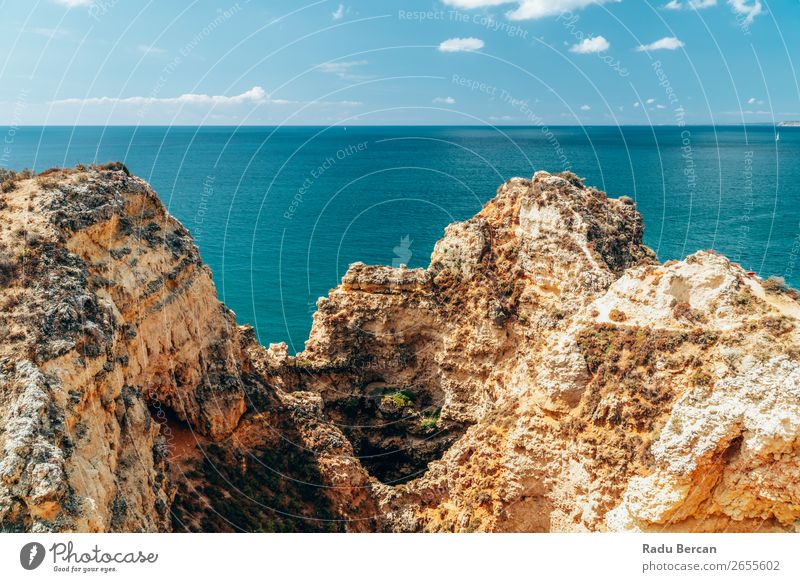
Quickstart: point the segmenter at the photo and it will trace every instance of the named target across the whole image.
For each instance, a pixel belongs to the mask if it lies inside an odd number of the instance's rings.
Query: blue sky
[[[112,0],[0,0],[0,124],[372,124],[645,124],[770,122],[800,118],[800,94],[796,66],[800,65],[800,4],[795,0],[516,0],[303,1],[209,0],[178,1]]]

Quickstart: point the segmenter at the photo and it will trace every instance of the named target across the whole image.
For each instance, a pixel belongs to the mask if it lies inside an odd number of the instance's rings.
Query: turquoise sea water
[[[433,246],[448,223],[469,218],[490,198],[503,180],[513,176],[529,176],[538,169],[556,171],[570,169],[611,196],[633,196],[646,220],[646,241],[662,260],[681,258],[699,249],[714,248],[759,274],[784,276],[794,287],[800,286],[798,256],[800,225],[800,128],[781,128],[779,141],[774,128],[765,126],[727,127],[513,127],[308,127],[298,128],[160,127],[0,128],[5,140],[0,167],[45,169],[49,167],[118,160],[151,182],[171,212],[191,230],[206,262],[211,266],[221,298],[237,313],[239,321],[254,324],[262,342],[286,341],[294,351],[301,350],[308,333],[316,299],[335,286],[351,262],[426,266]]]

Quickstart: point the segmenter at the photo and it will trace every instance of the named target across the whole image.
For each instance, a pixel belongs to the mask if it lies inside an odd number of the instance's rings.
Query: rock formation
[[[642,242],[643,222],[630,198],[610,199],[569,173],[510,179],[473,219],[448,226],[426,270],[352,264],[341,285],[319,300],[306,350],[292,357],[283,343],[264,348],[217,298],[212,279],[187,231],[167,213],[149,186],[118,164],[3,178],[0,218],[0,531],[794,531],[800,522],[800,306],[796,293],[774,280],[760,281],[718,254],[705,252],[661,265]]]

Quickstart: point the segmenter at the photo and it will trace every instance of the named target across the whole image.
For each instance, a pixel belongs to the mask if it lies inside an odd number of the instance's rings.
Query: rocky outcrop
[[[0,219],[0,280],[3,284],[0,361],[0,520],[5,531],[341,531],[792,531],[800,518],[798,439],[800,435],[800,378],[797,294],[774,281],[760,281],[720,255],[707,251],[662,266],[642,242],[643,222],[630,198],[610,199],[570,173],[509,180],[473,219],[448,226],[426,270],[352,264],[341,285],[319,300],[305,351],[291,357],[285,345],[259,346],[250,328],[237,326],[232,313],[218,302],[211,278],[184,228],[168,215],[150,188],[119,165],[54,172],[5,184]]]
[[[21,183],[4,195],[0,243],[9,274],[3,290],[3,340],[0,355],[3,370],[2,443],[4,454],[0,466],[0,513],[5,529],[60,530],[163,530],[169,528],[171,497],[163,437],[147,406],[163,406],[213,441],[232,433],[245,409],[241,354],[229,348],[239,332],[231,313],[217,299],[208,269],[204,267],[186,229],[168,215],[152,190],[141,180],[115,169],[50,173]]]

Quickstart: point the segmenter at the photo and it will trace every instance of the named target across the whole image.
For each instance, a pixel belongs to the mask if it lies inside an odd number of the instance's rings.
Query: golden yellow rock
[[[210,276],[186,230],[167,213],[147,184],[116,165],[53,172],[5,186],[0,212],[0,388],[0,529],[7,531],[794,531],[800,517],[800,378],[797,293],[751,277],[724,257],[707,251],[660,266],[642,240],[644,225],[630,198],[610,199],[569,173],[510,179],[473,219],[447,227],[426,270],[352,264],[341,285],[320,299],[306,350],[292,357],[284,344],[260,347],[251,328],[237,326],[232,313],[219,302]]]

